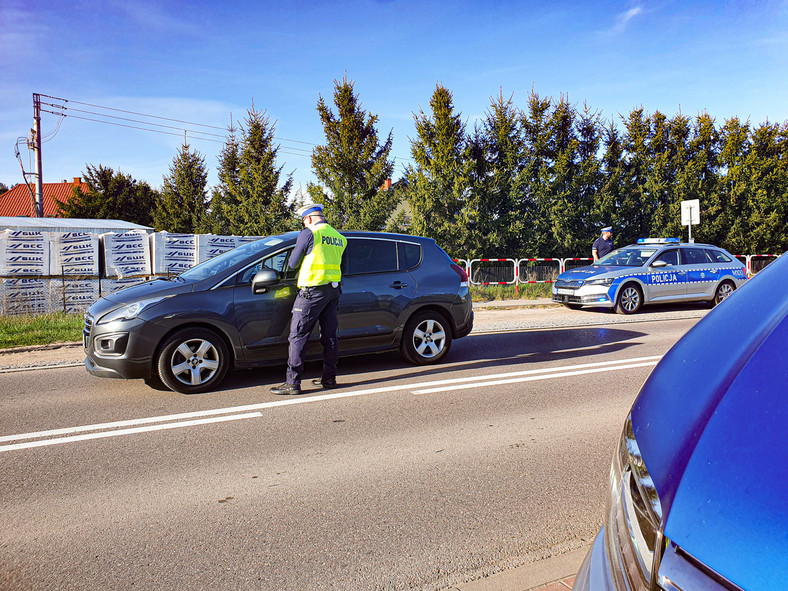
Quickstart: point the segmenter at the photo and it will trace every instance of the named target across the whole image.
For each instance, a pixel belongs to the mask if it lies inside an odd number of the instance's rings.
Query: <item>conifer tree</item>
[[[229,230],[234,234],[252,236],[263,236],[281,233],[298,228],[298,221],[295,216],[295,206],[289,199],[293,181],[292,175],[288,175],[280,187],[280,179],[283,166],[276,167],[276,159],[279,147],[274,144],[274,126],[264,112],[258,111],[252,106],[241,129],[242,136],[239,143],[237,180],[233,179],[231,162],[235,154],[231,138],[222,156],[228,159],[228,166],[225,171],[226,195],[223,199],[223,213],[226,217]]]
[[[552,164],[546,207],[548,213],[553,244],[552,253],[565,256],[575,252],[584,234],[584,225],[588,207],[581,199],[582,193],[580,186],[581,181],[579,173],[579,153],[580,143],[575,132],[576,110],[562,97],[553,110],[550,118],[551,138],[549,151]],[[546,251],[542,256],[548,255]]]
[[[407,167],[406,178],[408,183],[407,198],[413,213],[412,232],[416,234],[434,238],[450,255],[458,257],[467,253],[472,246],[468,237],[468,227],[472,217],[466,206],[470,194],[472,169],[471,146],[459,114],[454,112],[452,92],[438,84],[430,100],[431,114],[427,115],[421,109],[418,115],[414,115],[417,137],[411,141],[411,153],[416,165]]]
[[[518,213],[523,221],[522,236],[523,251],[533,256],[546,256],[553,251],[555,246],[551,223],[551,210],[550,187],[552,175],[553,156],[551,152],[552,133],[550,108],[552,100],[540,98],[535,92],[530,91],[527,110],[523,114],[523,127],[526,150],[525,168],[526,188]]]
[[[213,189],[210,206],[210,210],[206,224],[212,234],[229,235],[233,233],[227,214],[228,210],[239,205],[236,199],[237,193],[231,190],[239,184],[240,158],[240,144],[236,135],[237,129],[231,121],[228,131],[229,135],[219,156],[218,183]]]
[[[751,188],[747,195],[747,213],[746,220],[748,239],[744,250],[738,251],[749,253],[771,253],[776,250],[780,255],[788,245],[788,170],[786,138],[788,134],[788,125],[771,124],[767,121],[754,130],[751,135],[751,150],[749,162]]]
[[[621,133],[612,120],[604,128],[602,134],[602,142],[604,150],[601,160],[601,187],[594,201],[590,217],[589,225],[592,230],[591,237],[592,242],[598,237],[602,227],[613,226],[615,242],[620,246],[626,244],[625,239],[618,236],[622,226],[619,222],[618,208],[623,199],[622,195],[624,172],[624,151]],[[584,252],[583,257],[591,254],[591,245],[579,252]]]
[[[581,256],[588,252],[597,236],[597,231],[610,223],[599,224],[594,215],[604,182],[604,177],[602,169],[603,163],[599,155],[603,140],[604,130],[600,114],[584,104],[583,111],[579,114],[576,130],[578,145],[577,156],[578,160],[575,185],[576,197],[576,206],[579,211],[576,217],[573,238],[567,245],[567,256]]]
[[[204,229],[204,222],[207,204],[207,174],[204,157],[196,151],[191,152],[188,143],[183,143],[170,168],[170,174],[164,177],[160,203],[154,213],[154,225],[157,230],[179,233],[201,233]]]
[[[375,125],[379,116],[364,111],[354,91],[354,83],[345,78],[340,82],[335,79],[334,102],[337,110],[336,115],[320,96],[317,108],[325,134],[326,144],[315,148],[312,155],[312,167],[319,184],[309,184],[308,191],[312,200],[325,204],[324,212],[329,223],[343,229],[383,230],[398,203],[396,192],[388,190],[386,181],[391,179],[394,168],[393,161],[389,159],[392,143],[392,132],[381,145]]]
[[[650,149],[651,120],[642,108],[633,110],[623,121],[626,132],[623,137],[624,149],[627,157],[624,161],[621,200],[618,207],[618,244],[634,243],[638,238],[650,236],[651,220],[654,204],[650,199],[648,181],[652,160],[649,153]]]
[[[117,219],[147,226],[153,226],[153,212],[158,206],[160,195],[145,182],[137,182],[131,176],[101,165],[95,166],[87,164],[87,171],[82,175],[89,189],[84,192],[80,186],[75,186],[68,202],[56,200],[61,216],[71,218],[104,219]]]
[[[677,172],[676,197],[670,223],[663,235],[688,237],[688,229],[680,225],[680,201],[698,199],[701,210],[701,224],[692,227],[693,238],[700,242],[717,244],[721,243],[714,231],[716,218],[719,214],[719,169],[720,135],[715,127],[714,119],[705,113],[701,113],[694,119],[687,145],[687,153],[683,164]]]
[[[524,173],[524,145],[521,114],[515,107],[511,96],[505,101],[502,93],[491,103],[481,129],[476,131],[472,143],[472,158],[475,168],[470,202],[467,206],[471,239],[467,256],[492,256],[491,253],[514,257],[519,253],[524,221],[520,213],[526,181]]]

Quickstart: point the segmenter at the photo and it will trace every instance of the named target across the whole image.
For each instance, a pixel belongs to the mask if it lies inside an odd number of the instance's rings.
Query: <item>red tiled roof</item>
[[[22,183],[13,187],[7,192],[0,194],[0,216],[16,216],[35,217],[35,210],[34,201],[27,186]],[[43,195],[43,209],[44,217],[61,217],[58,212],[58,208],[55,198],[67,203],[72,195],[73,187],[78,184],[83,192],[88,191],[88,185],[76,177],[73,182],[47,183],[42,183]],[[31,185],[35,194],[35,185]]]

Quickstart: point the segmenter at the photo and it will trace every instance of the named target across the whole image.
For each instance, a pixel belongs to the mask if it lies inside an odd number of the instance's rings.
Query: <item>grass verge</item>
[[[0,349],[24,346],[82,341],[83,314],[68,314],[60,312],[40,315],[0,316]],[[476,302],[519,299],[551,298],[551,284],[527,284],[519,286],[519,290],[513,285],[471,286],[472,299]]]
[[[0,348],[6,348],[35,345],[44,345],[56,343],[81,341],[84,318],[83,314],[68,314],[60,312],[40,315],[0,316]]]
[[[518,287],[514,285],[471,286],[471,294],[474,302],[480,302],[500,300],[527,299],[552,298],[551,284],[523,284]]]

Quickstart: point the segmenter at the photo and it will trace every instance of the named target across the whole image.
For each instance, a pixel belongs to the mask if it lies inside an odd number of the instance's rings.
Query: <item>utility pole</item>
[[[35,203],[36,217],[43,218],[43,191],[42,168],[42,156],[41,149],[42,145],[41,126],[41,113],[40,96],[37,92],[33,94],[34,118],[34,144],[33,148],[35,152],[36,186],[36,198]]]

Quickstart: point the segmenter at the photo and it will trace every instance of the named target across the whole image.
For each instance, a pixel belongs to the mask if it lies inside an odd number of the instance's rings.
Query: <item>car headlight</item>
[[[603,278],[587,280],[585,285],[590,285],[609,286],[613,284],[614,278],[610,277],[611,278]]]
[[[145,309],[171,296],[150,298],[122,306],[103,316],[97,322],[97,324],[105,324],[119,320],[130,320],[136,317]]]
[[[605,539],[618,589],[645,590],[655,588],[656,576],[662,551],[663,537],[662,510],[657,491],[646,467],[635,438],[630,414],[627,418],[618,449],[612,461]]]

